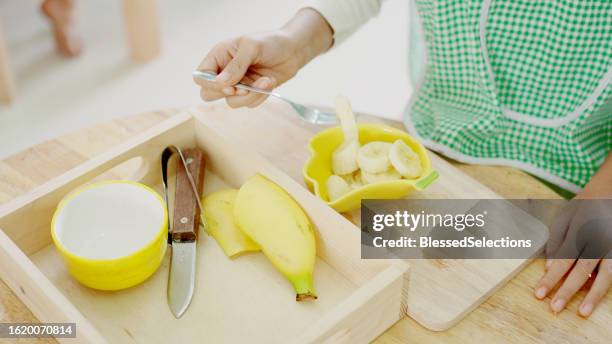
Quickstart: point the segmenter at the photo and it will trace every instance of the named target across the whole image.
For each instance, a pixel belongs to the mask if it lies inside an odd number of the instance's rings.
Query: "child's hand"
[[[293,19],[282,28],[276,31],[238,37],[219,43],[213,48],[199,65],[198,70],[218,73],[215,83],[194,78],[195,82],[201,86],[201,98],[206,101],[210,101],[225,98],[229,106],[236,108],[245,106],[254,107],[262,103],[268,96],[232,87],[239,82],[269,91],[280,85],[294,76],[298,71],[302,67],[314,57],[328,49],[332,41],[332,32],[327,23],[316,11],[307,8],[299,11]]]
[[[536,287],[535,296],[539,299],[544,299],[557,285],[561,285],[552,298],[550,305],[553,312],[557,313],[563,310],[572,297],[585,285],[590,285],[590,289],[581,304],[578,311],[580,315],[586,317],[590,316],[594,309],[605,296],[612,283],[612,199],[583,199],[579,196],[560,212],[551,228],[551,232],[546,251],[548,259],[546,265],[546,272]]]
[[[219,74],[215,82],[205,81],[198,79],[194,79],[201,87],[201,99],[211,101],[225,97],[228,104],[232,107],[248,106],[253,107],[258,105],[266,99],[266,95],[259,94],[237,89],[232,86],[239,82],[269,91],[294,76],[303,64],[295,43],[287,36],[277,32],[238,37],[218,44],[208,53],[197,69],[204,71],[211,71]]]

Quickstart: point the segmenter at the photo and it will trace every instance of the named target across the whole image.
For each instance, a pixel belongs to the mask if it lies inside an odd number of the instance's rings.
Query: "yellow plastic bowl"
[[[404,197],[414,190],[423,190],[438,177],[438,173],[432,169],[426,149],[417,141],[405,132],[391,127],[375,124],[358,124],[360,145],[363,145],[373,141],[393,142],[400,139],[410,146],[419,156],[423,166],[423,173],[421,177],[413,180],[405,179],[374,183],[355,189],[334,201],[329,201],[326,185],[327,178],[332,174],[331,161],[332,154],[345,138],[340,127],[330,128],[319,133],[312,138],[309,145],[311,157],[304,166],[303,175],[307,186],[320,198],[337,211],[344,212],[359,208],[363,199],[396,199]]]
[[[95,289],[104,290],[117,290],[130,287],[142,282],[155,272],[163,260],[167,246],[168,216],[166,206],[160,195],[146,185],[127,181],[105,181],[84,186],[73,191],[60,202],[51,222],[51,234],[53,242],[63,258],[71,275],[82,284]]]

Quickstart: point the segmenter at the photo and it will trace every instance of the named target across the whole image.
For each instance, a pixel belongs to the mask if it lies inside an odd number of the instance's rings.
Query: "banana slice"
[[[330,201],[334,201],[342,196],[347,193],[351,191],[349,184],[341,177],[337,175],[331,175],[326,182],[327,191]]]
[[[358,140],[358,129],[356,123],[355,117],[353,112],[349,101],[345,96],[339,95],[336,99],[336,114],[340,121],[341,126],[343,131],[345,141],[352,140]]]
[[[335,175],[343,175],[352,173],[359,168],[357,161],[357,157],[359,149],[359,144],[357,140],[350,140],[342,143],[339,148],[334,151],[332,155],[332,169]]]
[[[363,181],[361,171],[358,171],[353,174],[354,175],[353,180],[354,181],[351,185],[352,188],[357,188],[362,187],[366,184]]]
[[[389,170],[384,172],[378,173],[369,173],[365,171],[361,170],[361,177],[364,184],[371,184],[379,182],[397,180],[401,179],[401,175],[393,169]]]
[[[390,167],[389,157],[389,152],[391,145],[390,143],[379,141],[374,141],[362,146],[359,150],[357,158],[358,164],[362,171],[370,173],[379,173],[387,171]]]
[[[346,182],[352,190],[362,187],[364,185],[362,180],[361,177],[361,171],[357,171],[348,175],[341,176]]]
[[[419,177],[422,173],[422,168],[420,159],[414,150],[401,140],[396,140],[392,145],[389,151],[389,159],[392,165],[400,175],[406,178],[413,179]]]

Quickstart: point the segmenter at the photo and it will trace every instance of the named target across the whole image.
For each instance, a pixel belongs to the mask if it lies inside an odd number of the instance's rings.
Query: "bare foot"
[[[41,10],[46,17],[47,15],[53,26],[53,31],[57,49],[64,55],[67,57],[74,57],[80,54],[83,47],[83,43],[81,38],[75,31],[74,7],[73,0],[44,0],[41,6]]]

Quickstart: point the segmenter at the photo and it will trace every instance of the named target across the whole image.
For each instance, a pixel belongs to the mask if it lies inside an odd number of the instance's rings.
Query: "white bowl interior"
[[[93,259],[113,259],[129,255],[137,251],[153,240],[163,224],[164,218],[164,205],[152,190],[129,183],[117,182],[119,183],[103,183],[95,185],[81,192],[67,201],[56,216],[54,230],[57,240],[70,252],[81,257]]]

